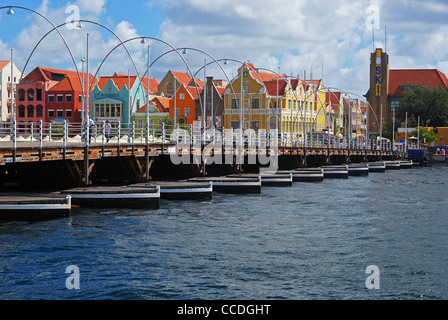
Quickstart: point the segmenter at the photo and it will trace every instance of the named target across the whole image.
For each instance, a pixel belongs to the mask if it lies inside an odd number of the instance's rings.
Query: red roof
[[[170,99],[166,97],[163,97],[157,96],[150,101],[150,103],[152,103],[155,105],[159,112],[168,112],[169,108],[169,103]],[[138,110],[136,111],[140,113],[141,113],[146,111],[146,107],[147,105],[146,104]]]
[[[278,79],[273,79],[269,81],[264,82],[266,88],[269,95],[274,96],[281,96],[285,95],[285,91],[287,86],[287,83],[285,79],[281,78],[276,78]]]
[[[331,103],[331,106],[333,110],[337,110],[338,106],[340,102],[341,94],[343,93],[339,92],[328,92],[327,90],[326,95],[326,103],[327,105]]]
[[[448,79],[443,73],[436,69],[404,69],[400,70],[389,70],[389,86],[388,95],[404,95],[404,92],[400,86],[412,86],[412,85],[429,87],[432,88],[441,86],[448,90]]]

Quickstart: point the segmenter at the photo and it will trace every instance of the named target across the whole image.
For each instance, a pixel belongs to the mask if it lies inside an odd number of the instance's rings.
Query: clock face
[[[376,65],[381,64],[381,57],[376,57],[376,64],[378,64]]]

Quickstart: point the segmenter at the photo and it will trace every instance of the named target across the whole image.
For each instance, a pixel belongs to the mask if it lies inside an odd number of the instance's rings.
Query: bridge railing
[[[180,144],[201,145],[213,143],[225,145],[232,141],[232,145],[240,143],[246,145],[259,146],[261,145],[271,147],[275,141],[277,146],[285,147],[306,148],[364,150],[375,150],[407,152],[407,145],[393,144],[389,141],[379,141],[359,139],[327,139],[320,136],[311,136],[304,141],[304,139],[294,139],[284,134],[278,134],[268,131],[263,136],[254,131],[242,131],[238,129],[225,129],[213,127],[203,130],[199,127],[190,125],[176,126],[163,123],[148,126],[140,124],[132,123],[97,121],[86,130],[86,125],[82,123],[72,123],[65,120],[59,121],[45,122],[41,121],[35,122],[0,122],[0,147],[11,147],[15,148],[22,145],[26,142],[41,146],[48,145],[66,146],[73,144],[87,144],[87,140],[89,145],[124,144]],[[266,141],[261,141],[262,137]]]

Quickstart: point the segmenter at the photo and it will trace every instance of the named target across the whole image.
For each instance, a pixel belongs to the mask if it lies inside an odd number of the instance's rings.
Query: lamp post
[[[145,169],[146,181],[150,181],[149,170],[149,95],[150,63],[150,45],[148,45],[147,50],[147,102],[147,106],[145,111],[146,123],[146,135],[145,144],[146,142],[145,151]],[[164,138],[162,135],[162,139]]]

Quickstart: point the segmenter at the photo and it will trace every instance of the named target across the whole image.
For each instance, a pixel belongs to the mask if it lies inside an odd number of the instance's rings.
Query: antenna
[[[322,79],[323,81],[324,73],[324,59],[322,56]]]
[[[385,52],[387,52],[387,27],[385,24]]]
[[[375,52],[375,38],[374,33],[374,29],[372,26],[372,32],[373,44],[372,42],[373,48],[373,52]]]

